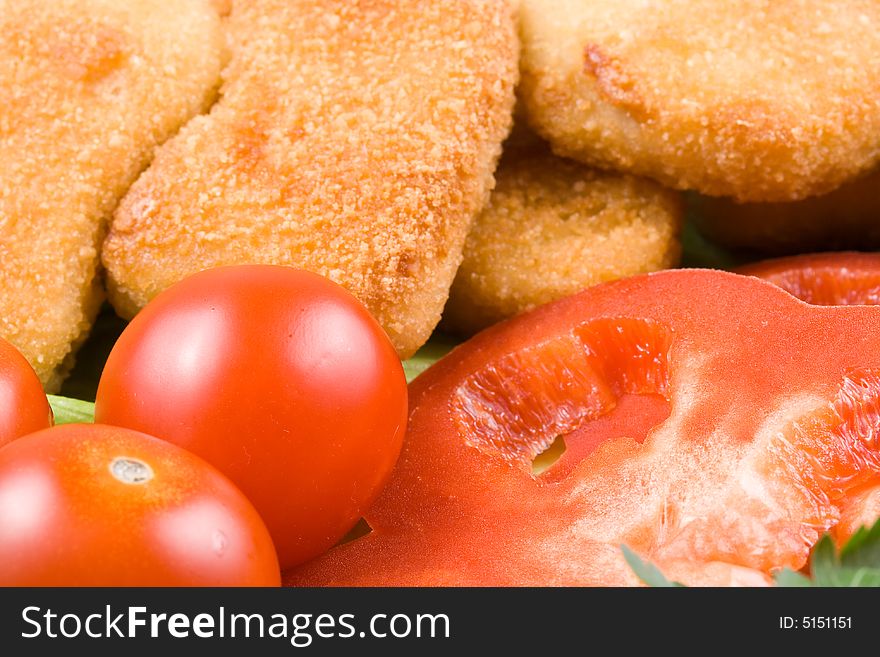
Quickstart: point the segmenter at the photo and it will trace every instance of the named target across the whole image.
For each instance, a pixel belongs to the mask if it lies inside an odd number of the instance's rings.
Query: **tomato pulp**
[[[199,458],[169,443],[127,429],[91,424],[68,424],[24,436],[0,450],[0,586],[272,586],[280,584],[279,565],[267,529],[250,503],[225,477]]]
[[[750,264],[739,269],[739,273],[754,276],[769,281],[805,302],[817,305],[880,305],[880,253],[844,252],[828,252],[772,259]],[[831,532],[840,545],[861,526],[870,525],[880,516],[880,482],[875,485],[868,485],[856,492],[847,506],[839,523]]]
[[[842,527],[862,491],[880,482],[880,309],[868,307],[827,308],[806,305],[764,281],[717,271],[678,269],[604,284],[493,327],[454,350],[411,384],[409,428],[404,448],[390,483],[365,517],[372,532],[284,575],[288,585],[637,585],[619,547],[624,543],[655,563],[671,578],[690,584],[764,584],[779,567],[801,568],[822,532]],[[532,472],[535,458],[561,437],[567,445],[562,457],[541,474]]]
[[[114,346],[101,376],[96,403],[96,421],[132,428],[175,443],[203,457],[236,483],[254,504],[268,526],[283,566],[295,565],[332,547],[359,519],[386,481],[398,456],[406,425],[407,389],[402,366],[387,336],[363,306],[344,289],[321,276],[287,267],[255,265],[217,268],[199,273],[164,291],[133,319]]]

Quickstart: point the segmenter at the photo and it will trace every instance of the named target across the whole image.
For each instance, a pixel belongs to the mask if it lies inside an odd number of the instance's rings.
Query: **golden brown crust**
[[[71,361],[72,348],[86,335],[103,296],[95,274],[105,222],[120,197],[152,156],[153,148],[209,101],[219,80],[219,20],[205,0],[170,3],[163,0],[61,0],[49,3],[36,0],[0,1],[0,163],[0,289],[0,333],[28,357],[49,392],[57,389]]]
[[[680,256],[679,230],[683,214],[680,195],[646,179],[600,171],[553,155],[543,143],[531,141],[515,128],[496,174],[497,184],[488,205],[478,217],[466,241],[463,260],[453,284],[443,318],[442,328],[469,335],[494,323],[601,282],[676,266]]]
[[[876,172],[842,186],[829,194],[790,203],[749,203],[741,204],[726,198],[694,196],[689,199],[690,213],[698,230],[711,241],[733,249],[749,250],[766,255],[792,254],[801,252],[852,249],[880,249],[880,172]]]
[[[792,201],[829,191],[872,167],[880,158],[880,4],[871,0],[844,0],[832,3],[815,0],[751,0],[723,4],[709,0],[619,1],[521,0],[520,27],[523,43],[521,92],[532,126],[549,139],[557,152],[596,165],[650,176],[672,187],[735,197],[741,201]]]
[[[221,17],[225,17],[231,12],[233,3],[232,0],[209,0],[214,9]]]
[[[212,266],[250,262],[286,264],[318,272],[345,286],[365,304],[387,331],[401,356],[407,356],[425,341],[439,319],[470,223],[486,200],[501,142],[510,126],[518,48],[510,8],[502,1],[457,0],[453,2],[372,0],[358,2],[265,0],[235,6],[229,19],[233,58],[225,71],[221,99],[208,116],[195,119],[160,150],[154,163],[132,188],[117,211],[104,250],[111,302],[129,316],[163,289],[191,273]]]

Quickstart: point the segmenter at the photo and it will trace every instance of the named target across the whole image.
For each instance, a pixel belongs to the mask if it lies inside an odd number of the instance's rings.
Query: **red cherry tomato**
[[[90,424],[69,424],[34,433],[17,440],[0,450],[0,585],[25,586],[273,586],[279,584],[279,566],[268,531],[252,505],[232,483],[200,458],[164,441],[128,429]]]
[[[300,563],[325,551],[347,533],[382,488],[398,457],[406,424],[407,396],[403,369],[389,339],[363,306],[341,287],[317,275],[282,266],[239,266],[214,269],[196,274],[160,294],[126,328],[109,356],[97,392],[96,421],[140,430],[180,445],[204,458],[232,479],[253,503],[269,527],[283,567]]]
[[[23,355],[5,340],[0,339],[0,447],[21,436],[50,427],[52,423],[52,413],[41,384],[35,372]]]

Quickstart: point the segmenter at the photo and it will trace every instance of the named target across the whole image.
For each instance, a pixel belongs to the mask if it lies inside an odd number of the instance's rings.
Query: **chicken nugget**
[[[74,346],[85,337],[103,296],[97,279],[98,251],[106,222],[117,202],[151,157],[155,147],[210,101],[220,80],[220,35],[218,17],[206,0],[130,0],[123,3],[112,0],[0,0],[0,254],[0,333],[28,358],[48,391],[56,391],[71,364]]]
[[[507,143],[497,174],[497,184],[489,203],[476,220],[466,242],[463,260],[451,289],[441,325],[446,329],[464,335],[472,334],[493,323],[608,280],[677,266],[681,251],[678,237],[683,213],[680,195],[647,179],[605,172],[553,155],[544,143],[517,128]]]
[[[738,203],[729,198],[692,195],[687,202],[697,230],[711,241],[731,249],[747,250],[766,255],[792,254],[810,251],[880,248],[880,172],[876,172],[846,184],[831,193],[790,203]]]
[[[401,357],[408,357],[426,340],[439,320],[472,220],[487,200],[501,143],[510,128],[519,49],[511,9],[503,0],[410,1],[262,0],[234,5],[228,20],[232,60],[225,71],[220,100],[208,116],[196,118],[160,150],[152,166],[137,181],[116,211],[103,251],[111,300],[118,312],[130,316],[162,290],[191,273],[214,266],[247,263],[284,264],[316,272],[340,283],[364,303],[386,330]]]
[[[711,0],[521,0],[520,17],[523,42],[522,94],[532,126],[549,139],[557,152],[596,165],[652,177],[669,186],[749,202],[793,201],[828,192],[880,162],[880,4],[874,0],[744,0],[740,2],[715,2]]]

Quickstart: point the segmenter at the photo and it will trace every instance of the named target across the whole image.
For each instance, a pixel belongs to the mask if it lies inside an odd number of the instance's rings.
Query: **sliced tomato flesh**
[[[841,508],[841,517],[839,522],[832,530],[832,535],[838,545],[842,545],[862,527],[871,527],[880,517],[880,484],[872,482],[860,487],[853,488]]]
[[[809,254],[763,261],[742,267],[737,272],[767,280],[807,303],[818,305],[880,305],[880,253],[835,252],[833,253]]]
[[[849,534],[855,522],[876,510],[872,491],[880,485],[880,307],[827,308],[803,304],[771,284],[749,277],[707,270],[676,270],[618,281],[596,287],[491,328],[457,348],[411,384],[409,426],[403,452],[388,486],[365,517],[373,531],[285,574],[287,585],[625,585],[638,583],[619,550],[624,543],[657,564],[668,576],[690,584],[764,584],[777,568],[802,568],[818,538],[828,530]],[[563,435],[566,448],[560,459],[540,475],[532,472],[532,461]]]
[[[565,474],[609,436],[634,434],[641,443],[649,428],[668,416],[666,355],[671,337],[667,329],[654,323],[635,319],[600,319],[503,357],[465,378],[454,392],[451,410],[460,434],[468,445],[508,462],[527,472],[536,456],[544,451],[560,435],[565,438],[566,454],[544,477],[555,479]],[[632,399],[643,395],[651,395],[652,401]]]

